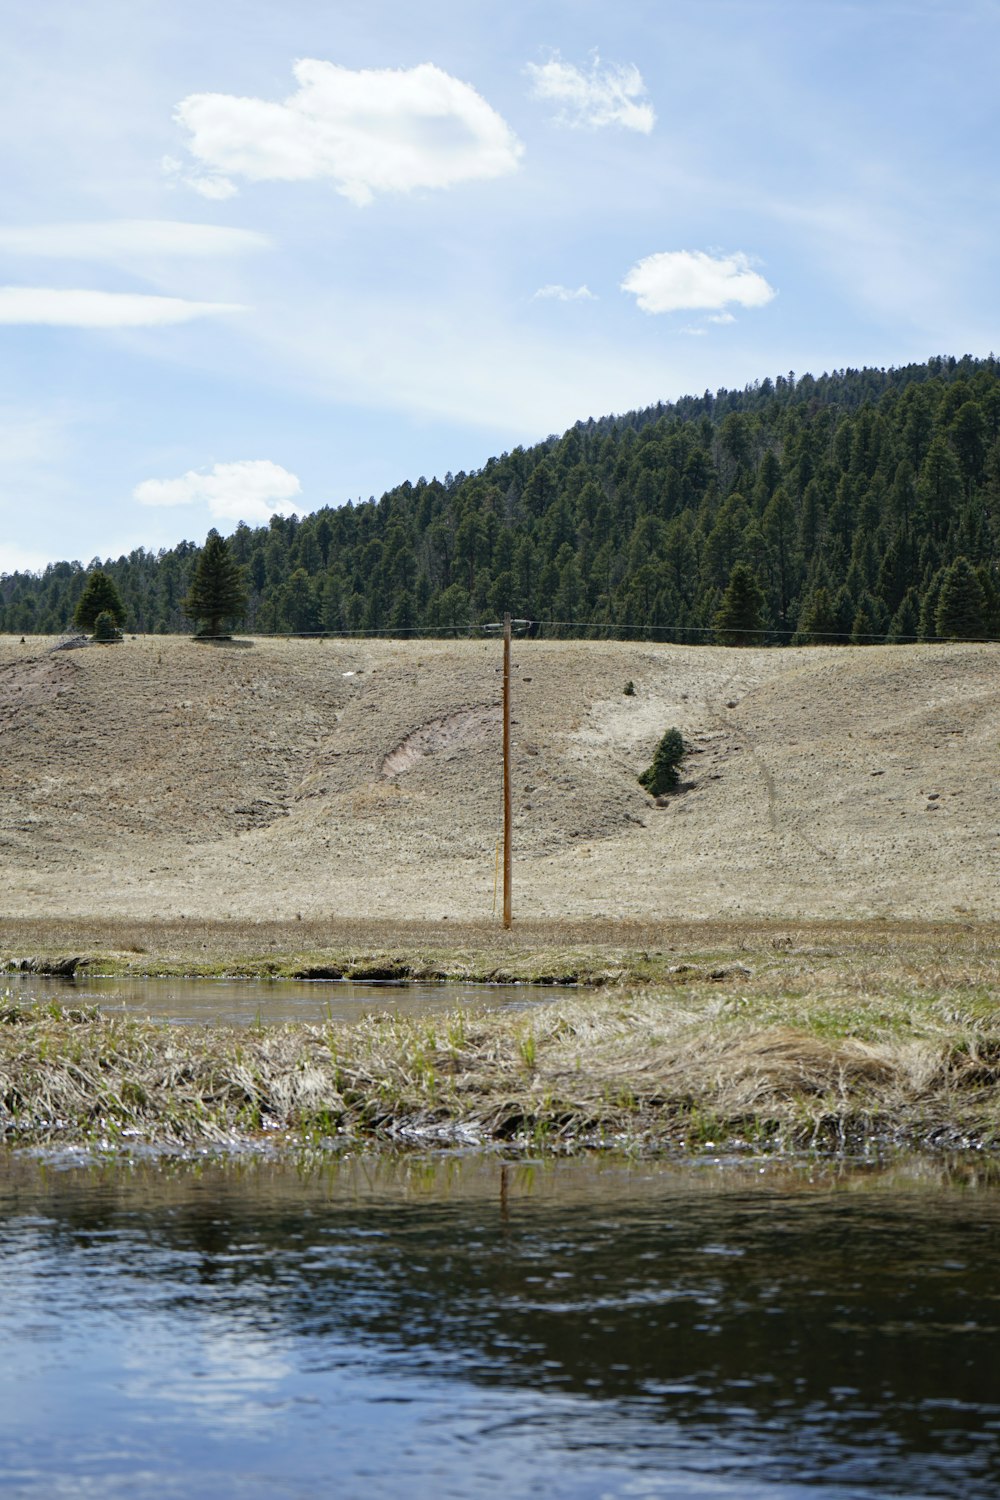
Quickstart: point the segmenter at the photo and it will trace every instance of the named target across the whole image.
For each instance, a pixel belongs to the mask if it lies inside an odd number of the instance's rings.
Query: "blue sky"
[[[0,129],[5,147],[0,273],[0,571],[203,539],[208,529],[380,494],[401,480],[467,470],[582,419],[779,374],[988,352],[1000,346],[1000,205],[996,71],[1000,45],[999,0],[623,0],[615,7],[586,0],[406,0],[6,0],[0,15]]]

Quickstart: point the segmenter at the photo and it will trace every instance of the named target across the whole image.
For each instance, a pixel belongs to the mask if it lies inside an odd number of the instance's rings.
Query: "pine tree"
[[[853,645],[872,645],[882,633],[879,629],[878,618],[878,605],[869,592],[864,591],[859,600],[853,619],[850,640]]]
[[[938,637],[942,639],[974,640],[981,639],[986,633],[987,606],[982,587],[975,571],[965,557],[959,556],[944,573],[937,606],[935,622]]]
[[[799,619],[797,631],[793,639],[794,645],[830,644],[837,629],[837,623],[829,590],[825,585],[818,585],[805,599]]]
[[[223,634],[224,623],[237,623],[243,618],[248,596],[243,570],[231,557],[225,539],[213,528],[209,533],[203,550],[196,566],[187,595],[181,602],[181,607],[188,618],[201,623],[198,635],[207,639],[216,638]]]
[[[637,779],[654,796],[659,796],[676,789],[679,783],[679,764],[686,750],[681,732],[676,728],[670,728],[662,737],[655,752],[653,762]]]
[[[95,643],[106,644],[119,642],[123,639],[114,616],[110,610],[103,610],[97,617],[94,626],[92,639]]]
[[[105,612],[111,614],[115,627],[121,627],[125,621],[126,609],[116,586],[111,578],[100,569],[95,569],[91,574],[76,606],[73,618],[76,627],[87,632],[93,631],[99,615]]]
[[[949,522],[963,499],[965,489],[962,471],[954,452],[943,436],[939,434],[932,441],[921,469],[917,487],[917,495],[923,524],[933,537],[942,538],[946,534]]]
[[[922,595],[918,627],[919,639],[923,642],[937,639],[936,616],[944,578],[948,569],[941,567],[934,574]]]
[[[892,619],[887,637],[888,642],[894,644],[912,644],[918,634],[919,618],[919,600],[916,590],[911,587],[906,593]]]
[[[986,633],[989,638],[994,639],[1000,635],[1000,590],[994,570],[985,565],[980,565],[976,570],[985,601],[985,611]]]
[[[746,563],[737,562],[732,569],[727,587],[712,622],[720,644],[737,646],[761,644],[763,596],[754,574]]]

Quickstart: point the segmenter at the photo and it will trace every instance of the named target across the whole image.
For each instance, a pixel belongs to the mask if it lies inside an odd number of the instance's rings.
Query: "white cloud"
[[[196,175],[185,178],[186,183],[202,196],[213,201],[222,201],[227,200],[237,195],[239,190],[231,180],[221,175]]]
[[[732,303],[746,307],[760,307],[771,301],[777,293],[760,274],[752,269],[749,258],[741,252],[714,256],[701,251],[676,251],[655,254],[640,260],[629,272],[621,284],[621,289],[635,294],[640,309],[651,314],[694,309],[721,309]]]
[[[118,262],[124,257],[220,257],[268,248],[272,244],[267,236],[250,230],[205,224],[163,220],[115,220],[103,223],[83,222],[0,228],[0,251],[24,256]]]
[[[558,121],[572,127],[601,127],[616,125],[646,134],[652,131],[657,116],[646,96],[647,91],[639,70],[633,65],[602,64],[595,52],[589,74],[562,60],[557,53],[546,65],[528,64],[526,70],[532,82],[532,92],[535,97],[548,100],[558,105]]]
[[[718,325],[727,325],[737,322],[735,317],[732,313],[726,312],[709,315],[707,322]]]
[[[547,284],[539,288],[534,294],[533,300],[544,299],[551,299],[566,302],[575,301],[598,300],[585,284],[574,289],[558,284]]]
[[[178,298],[126,293],[111,293],[100,291],[0,286],[0,325],[25,324],[101,329],[168,325],[182,323],[201,317],[246,310],[239,304],[199,302]]]
[[[429,63],[406,70],[351,70],[323,60],[303,59],[293,65],[299,89],[282,103],[223,94],[194,94],[180,101],[174,118],[190,133],[190,151],[206,171],[194,182],[200,192],[227,192],[230,174],[256,181],[332,180],[338,192],[360,206],[369,203],[377,192],[403,192],[418,188],[444,188],[463,181],[496,177],[516,169],[523,149],[509,126],[473,88]]]
[[[265,522],[274,514],[289,514],[297,508],[290,502],[302,492],[299,478],[281,466],[268,460],[246,460],[216,464],[209,472],[189,471],[179,478],[162,480],[154,479],[143,481],[134,488],[133,497],[146,506],[171,506],[205,503],[214,518],[232,521]]]

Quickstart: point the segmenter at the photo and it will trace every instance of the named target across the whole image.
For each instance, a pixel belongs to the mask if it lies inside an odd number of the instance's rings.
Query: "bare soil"
[[[0,637],[0,919],[202,919],[215,922],[326,921],[488,922],[493,914],[501,799],[499,642],[261,641],[216,647],[177,637],[128,639],[120,645],[52,652],[53,640]],[[976,923],[1000,918],[1000,654],[990,645],[760,650],[535,640],[514,647],[514,916],[518,920],[650,923],[679,919],[898,919]],[[677,725],[693,749],[683,768],[688,788],[658,805],[636,782],[664,730]]]

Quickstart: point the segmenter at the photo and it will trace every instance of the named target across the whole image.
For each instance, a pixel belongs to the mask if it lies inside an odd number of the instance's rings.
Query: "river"
[[[488,1155],[310,1157],[297,1160],[137,1157],[130,1161],[0,1153],[0,1493],[6,1496],[233,1500],[544,1497],[549,1500],[649,1497],[798,1500],[802,1497],[995,1497],[1000,1491],[1000,1170],[987,1164],[905,1159],[888,1167],[703,1160],[688,1163],[600,1158],[515,1162]]]

